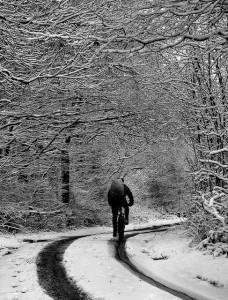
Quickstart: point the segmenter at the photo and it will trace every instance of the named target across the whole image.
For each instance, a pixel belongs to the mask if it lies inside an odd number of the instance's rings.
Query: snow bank
[[[128,240],[126,244],[126,248],[130,261],[134,264],[145,274],[171,288],[185,293],[197,299],[218,300],[228,300],[228,259],[224,257],[214,258],[212,256],[204,255],[202,252],[191,249],[188,245],[191,240],[186,237],[186,233],[180,230],[172,231],[173,230],[166,232],[142,234]]]

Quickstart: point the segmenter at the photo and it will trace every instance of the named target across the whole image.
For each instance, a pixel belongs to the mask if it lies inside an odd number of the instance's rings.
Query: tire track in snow
[[[74,284],[68,277],[62,262],[63,255],[68,246],[76,240],[85,237],[99,234],[87,234],[89,235],[76,236],[65,238],[52,242],[42,249],[36,259],[37,271],[39,283],[49,296],[57,300],[91,300],[91,298],[83,291]],[[156,287],[180,298],[184,300],[196,300],[182,293],[173,290],[146,276],[131,263],[126,254],[125,247],[125,243],[118,244],[117,242],[109,241],[110,245],[116,248],[116,257],[122,265],[142,280]],[[152,231],[157,232],[166,230],[171,226],[164,225],[162,226],[157,226],[153,228],[146,228],[138,230],[130,230],[131,234],[126,232],[126,238],[134,236],[138,234]]]
[[[36,259],[37,271],[39,283],[49,296],[57,300],[90,300],[86,293],[82,292],[76,285],[72,284],[66,273],[65,269],[62,263],[63,254],[68,246],[77,239],[87,236],[86,234],[85,236],[81,236],[66,238],[53,242],[45,247],[39,254]]]
[[[128,268],[128,270],[132,272],[141,279],[148,283],[177,297],[184,300],[195,300],[197,299],[191,297],[186,294],[177,291],[172,289],[149,277],[143,274],[129,259],[126,252],[125,247],[126,240],[122,243],[116,243],[115,248],[116,246],[116,258],[122,263],[124,267]],[[166,231],[167,228],[160,226],[158,228],[147,231],[149,232],[153,232]],[[135,236],[139,234],[138,230],[134,230],[138,232],[137,233],[125,234],[125,238],[127,239],[131,237]]]

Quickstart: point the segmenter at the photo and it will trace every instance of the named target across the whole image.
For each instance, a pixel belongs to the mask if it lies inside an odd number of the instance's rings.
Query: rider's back
[[[124,184],[122,180],[120,179],[114,179],[112,183],[108,193],[108,201],[110,206],[118,206],[122,204],[125,198],[124,188]]]

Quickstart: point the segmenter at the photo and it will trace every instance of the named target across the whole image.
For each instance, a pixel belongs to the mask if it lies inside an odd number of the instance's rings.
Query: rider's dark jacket
[[[118,206],[119,206],[119,203],[122,202],[124,207],[125,205],[132,206],[134,203],[134,199],[131,191],[128,186],[124,184],[124,196],[122,195],[117,196],[113,197],[109,189],[108,196],[108,201],[109,205],[113,207]],[[129,199],[129,202],[127,202],[126,197],[127,195]]]

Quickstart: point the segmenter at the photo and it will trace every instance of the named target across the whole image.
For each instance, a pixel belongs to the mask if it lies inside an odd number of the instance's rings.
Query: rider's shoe
[[[113,233],[113,237],[116,237],[117,236],[117,232],[115,230]]]
[[[125,219],[125,225],[128,225],[129,224],[129,220],[127,219]]]

